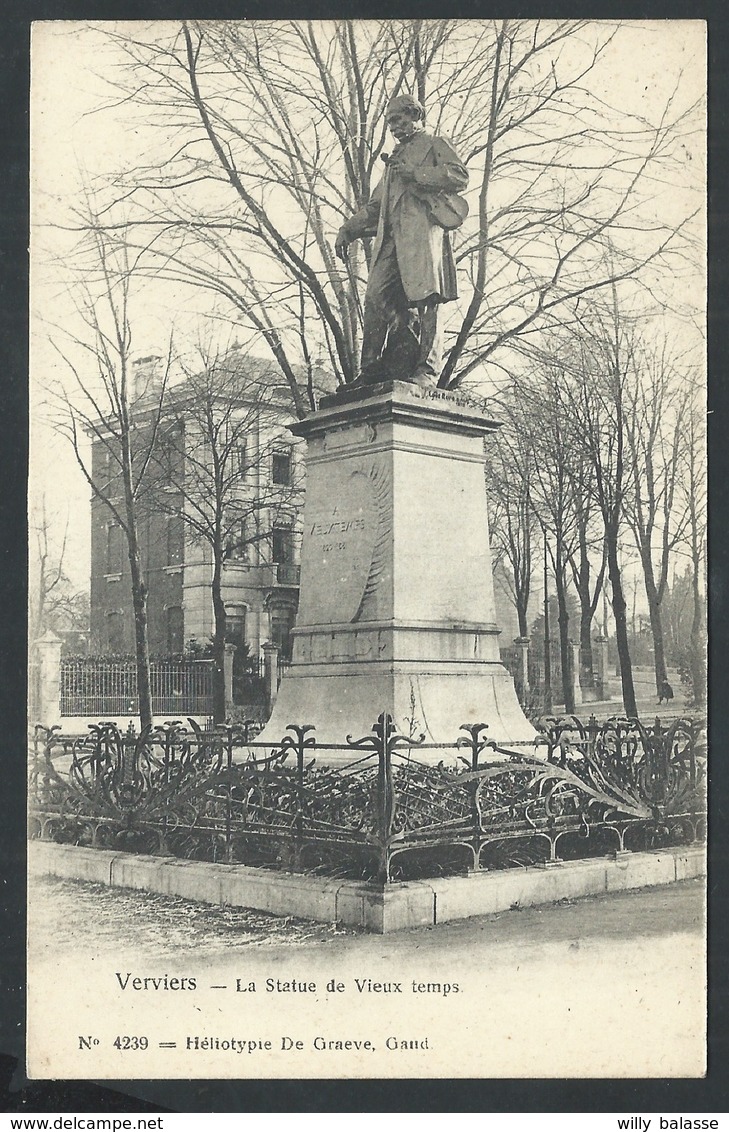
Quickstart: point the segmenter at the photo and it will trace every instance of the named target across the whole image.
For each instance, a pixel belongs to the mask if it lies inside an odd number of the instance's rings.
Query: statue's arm
[[[442,138],[433,138],[432,153],[435,164],[422,164],[413,170],[413,182],[424,189],[443,190],[454,192],[459,192],[466,188],[469,178],[468,171],[449,142]]]
[[[382,180],[376,187],[372,194],[368,203],[351,217],[341,226],[340,231],[350,241],[358,238],[375,235],[378,226],[382,196]]]
[[[347,250],[349,243],[358,238],[375,235],[379,220],[382,196],[382,182],[380,182],[373,192],[367,204],[345,222],[340,228],[335,241],[335,253],[341,260],[345,261],[347,256]]]

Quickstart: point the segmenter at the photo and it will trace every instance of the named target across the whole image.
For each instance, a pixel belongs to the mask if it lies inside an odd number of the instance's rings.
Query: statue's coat
[[[448,233],[431,220],[425,196],[429,190],[457,192],[465,188],[468,181],[468,172],[448,140],[420,131],[396,148],[390,160],[403,162],[415,170],[413,183],[405,181],[394,166],[390,165],[366,206],[344,223],[343,230],[350,239],[375,235],[371,264],[376,263],[389,227],[393,237],[404,291],[411,305],[433,297],[445,302],[457,298],[456,270]]]

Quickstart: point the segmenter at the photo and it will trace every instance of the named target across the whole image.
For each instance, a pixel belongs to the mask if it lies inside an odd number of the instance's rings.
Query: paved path
[[[656,695],[637,694],[636,703],[639,719],[651,725],[657,716],[664,725],[680,718],[706,718],[706,707],[699,708],[687,706],[685,694],[679,692],[671,702],[659,704]],[[586,702],[577,706],[575,713],[581,720],[587,720],[593,713],[600,722],[616,715],[624,715],[623,697],[617,696],[609,701]],[[564,705],[555,704],[552,714],[559,715],[564,713]],[[616,682],[618,688],[620,683],[618,676]]]

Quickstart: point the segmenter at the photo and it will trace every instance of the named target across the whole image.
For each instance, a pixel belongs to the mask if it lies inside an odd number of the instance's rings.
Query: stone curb
[[[28,862],[31,873],[106,884],[112,887],[142,890],[214,904],[251,909],[356,927],[380,934],[556,901],[562,899],[667,884],[704,875],[706,870],[704,846],[688,846],[562,863],[549,867],[528,867],[431,880],[395,883],[382,890],[361,882],[335,880],[231,865],[98,850],[40,841],[29,842]]]

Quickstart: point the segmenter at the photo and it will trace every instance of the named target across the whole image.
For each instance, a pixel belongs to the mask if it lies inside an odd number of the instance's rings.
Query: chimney
[[[131,395],[130,400],[135,401],[145,397],[162,378],[161,368],[163,359],[158,355],[151,354],[134,360]]]

